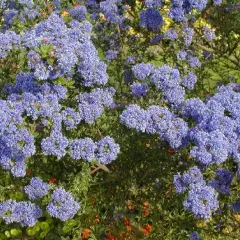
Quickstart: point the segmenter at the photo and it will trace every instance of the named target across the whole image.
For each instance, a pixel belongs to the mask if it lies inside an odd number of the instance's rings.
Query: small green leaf
[[[41,222],[39,225],[42,230],[48,230],[49,228],[49,223],[47,222]]]

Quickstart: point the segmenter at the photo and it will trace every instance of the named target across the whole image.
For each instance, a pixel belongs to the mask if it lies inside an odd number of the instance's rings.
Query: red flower
[[[49,180],[50,183],[54,183],[58,180],[55,178],[51,177]]]
[[[174,150],[170,148],[167,150],[169,153],[174,153]]]
[[[27,169],[26,171],[26,175],[30,175],[31,172],[30,169]]]

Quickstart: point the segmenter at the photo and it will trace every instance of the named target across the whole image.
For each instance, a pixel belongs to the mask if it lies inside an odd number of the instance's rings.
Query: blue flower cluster
[[[174,29],[168,29],[165,33],[165,38],[170,38],[168,39],[174,40],[178,39],[178,34],[176,30]]]
[[[2,7],[3,25],[3,29],[6,30],[10,28],[12,28],[11,27],[15,21],[21,21],[19,22],[24,23],[29,19],[35,19],[36,17],[40,17],[40,8],[37,4],[37,7],[32,0],[28,0],[10,1],[5,1],[5,0],[0,2],[0,10]]]
[[[174,175],[174,183],[175,189],[177,193],[183,193],[187,190],[195,187],[193,186],[198,183],[205,183],[203,179],[202,173],[201,173],[200,169],[196,167],[192,167],[186,172],[182,175],[179,173],[176,175]]]
[[[194,89],[194,85],[195,85],[197,81],[197,77],[194,72],[189,72],[184,78],[182,84],[182,85],[190,90],[193,90]]]
[[[15,33],[16,32],[11,31],[7,31],[4,33],[0,32],[0,58],[5,58],[10,50],[15,46],[19,46],[20,44],[20,36]]]
[[[157,32],[159,29],[164,23],[163,19],[159,11],[153,8],[147,8],[147,10],[143,10],[140,14],[140,26],[143,28],[147,28],[145,29],[151,30],[155,32]]]
[[[143,81],[153,73],[154,69],[153,65],[148,63],[147,64],[143,63],[139,63],[141,64],[136,64],[136,65],[132,67],[132,70],[134,74],[137,79]]]
[[[71,8],[69,12],[71,16],[75,19],[79,21],[82,21],[86,19],[87,11],[86,7],[84,6],[76,6],[76,7],[72,9]]]
[[[218,195],[213,188],[207,185],[199,168],[193,167],[186,172],[182,175],[179,173],[176,175],[174,175],[174,182],[175,188],[177,193],[184,193],[188,189],[188,195],[183,204],[185,208],[194,213],[195,217],[200,218],[209,219],[214,211],[218,209],[219,205],[217,198]]]
[[[28,63],[29,69],[33,70],[35,77],[41,80],[54,79],[64,76],[71,76],[76,66],[77,66],[80,84],[87,86],[98,85],[102,85],[106,84],[108,80],[108,76],[106,72],[106,65],[99,59],[97,50],[96,49],[91,41],[91,33],[92,27],[90,23],[86,21],[80,22],[77,20],[72,20],[68,27],[61,17],[54,11],[47,20],[42,21],[32,28],[26,31],[21,38],[22,46],[28,49]],[[73,9],[69,12],[75,17],[83,19],[85,8],[78,7]]]
[[[62,221],[65,221],[72,218],[77,212],[80,208],[80,206],[74,199],[71,194],[72,193],[67,192],[62,188],[58,188],[54,190],[52,196],[52,200],[47,207],[47,210],[50,215],[54,217],[58,218]]]
[[[215,191],[212,187],[198,183],[193,186],[188,193],[188,197],[184,200],[183,204],[186,209],[192,212],[193,212],[194,216],[197,218],[209,219],[212,215],[212,211],[216,211],[219,207],[219,203],[217,199],[218,194]]]
[[[96,88],[90,93],[82,93],[78,95],[78,108],[83,120],[89,124],[93,124],[96,118],[100,117],[104,110],[104,107],[114,107],[114,103],[113,96],[115,94],[115,90],[112,88],[108,88],[104,89]]]
[[[235,173],[231,172],[224,168],[220,168],[216,170],[216,175],[214,180],[209,181],[209,183],[207,183],[218,191],[224,194],[228,194],[230,190],[232,179],[233,181],[234,174]]]
[[[148,85],[143,83],[144,84],[140,83],[134,83],[130,86],[131,88],[131,90],[134,96],[138,98],[139,98],[146,95],[148,90]]]
[[[189,129],[187,123],[182,119],[177,117],[172,113],[165,107],[156,106],[152,106],[145,110],[134,104],[130,104],[127,109],[123,111],[120,117],[120,122],[130,128],[135,129],[140,132],[146,132],[151,134],[158,133],[161,139],[168,142],[172,148],[177,149],[181,148],[188,142],[187,138]]]
[[[182,109],[182,117],[194,119],[197,125],[191,128],[189,135],[190,139],[195,145],[190,152],[191,156],[195,158],[203,164],[214,164],[212,163],[220,164],[226,160],[227,158],[232,156],[239,165],[239,132],[238,128],[239,116],[239,110],[240,108],[239,103],[240,95],[238,91],[240,85],[234,84],[230,84],[226,86],[219,87],[217,93],[206,101],[206,104],[197,98],[187,99]]]
[[[125,18],[120,16],[120,12],[118,8],[118,4],[119,4],[123,1],[119,0],[106,0],[101,2],[100,3],[100,10],[104,15],[109,22],[120,24],[123,22],[124,19]]]
[[[42,211],[39,206],[33,203],[29,202],[17,202],[14,200],[8,200],[8,201],[1,203],[0,204],[0,217],[4,220],[6,224],[16,223],[20,223],[22,227],[27,226],[34,226],[36,223],[37,219],[41,217],[42,215]]]
[[[46,183],[42,181],[43,180],[38,177],[34,177],[36,178],[32,178],[29,185],[25,186],[24,189],[25,193],[27,194],[29,199],[34,200],[39,199],[46,195],[48,195],[47,194],[49,190],[49,185]]]
[[[211,41],[215,38],[215,34],[213,30],[212,30],[208,27],[205,26],[203,29],[204,37],[205,35],[206,40]]]
[[[41,208],[34,203],[28,201],[22,202],[17,202],[11,199],[5,202],[0,203],[0,217],[4,220],[6,224],[19,223],[23,226],[34,226],[36,223],[38,218],[42,217],[42,212]],[[46,208],[50,215],[54,217],[59,218],[62,222],[72,218],[77,212],[80,208],[80,206],[74,199],[71,194],[72,193],[67,192],[62,188],[56,188],[53,192],[51,197],[51,201]],[[30,200],[38,200],[48,194],[50,188],[48,184],[44,182],[38,177],[31,178],[30,185],[25,186],[24,191],[28,196]]]
[[[0,113],[1,111],[0,118],[1,121],[0,126],[1,127],[0,134],[0,165],[6,169],[10,169],[14,176],[21,177],[25,175],[26,168],[25,167],[25,158],[32,156],[35,152],[34,138],[29,132],[26,128],[22,127],[22,128],[19,127],[23,121],[21,114],[21,109],[15,108],[11,101],[7,101],[1,100],[0,103]]]
[[[144,2],[146,7],[149,8],[157,8],[162,7],[163,3],[162,4],[162,0],[147,0]]]
[[[208,0],[172,0],[171,3],[171,7],[169,13],[169,17],[176,21],[182,22],[183,21],[187,21],[187,19],[186,15],[194,9],[201,11],[206,7],[207,1]]]
[[[164,98],[167,102],[173,105],[177,106],[181,106],[185,99],[185,91],[184,87],[191,89],[193,89],[194,85],[197,81],[196,76],[192,73],[187,77],[189,78],[182,81],[179,70],[175,68],[171,68],[170,66],[166,65],[156,68],[151,64],[140,63],[132,67],[133,74],[138,80],[147,82],[151,85],[155,85],[159,89],[161,90]],[[134,83],[131,87],[133,94],[138,97],[141,96],[146,95],[147,91],[147,86],[138,84]]]
[[[70,154],[72,158],[76,160],[81,159],[85,160],[86,161],[96,160],[104,164],[108,164],[117,158],[117,156],[120,152],[120,148],[111,137],[108,136],[95,143],[92,139],[88,138],[79,139],[71,141],[69,146],[70,150]]]
[[[66,149],[68,146],[69,142],[67,138],[63,136],[61,132],[59,131],[53,131],[50,136],[42,140],[41,145],[42,151],[44,155],[51,155],[55,156],[59,159],[60,159],[66,155]]]

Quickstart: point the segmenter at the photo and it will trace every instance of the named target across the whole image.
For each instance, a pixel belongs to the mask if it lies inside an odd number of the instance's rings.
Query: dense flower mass
[[[68,239],[72,238],[117,239],[154,238],[165,239],[185,239],[196,240],[234,237],[238,238],[239,232],[236,227],[239,221],[240,206],[239,191],[240,165],[240,116],[239,15],[240,5],[237,1],[207,0],[152,0],[138,1],[104,0],[69,1],[65,0],[42,1],[30,0],[0,0],[0,172],[0,239],[18,239],[28,237],[32,239]],[[170,230],[160,226],[172,226]],[[139,228],[134,227],[134,218]]]

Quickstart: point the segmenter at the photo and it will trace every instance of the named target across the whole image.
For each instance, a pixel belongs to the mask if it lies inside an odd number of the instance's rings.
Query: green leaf
[[[9,231],[5,231],[4,233],[7,238],[10,238],[11,237],[11,233]]]
[[[34,236],[36,233],[32,227],[29,227],[29,229],[28,227],[26,231],[29,236]]]
[[[52,66],[54,64],[55,60],[54,58],[47,58],[47,60],[48,64]]]
[[[17,236],[22,234],[22,231],[19,229],[13,228],[15,229],[11,229],[10,232],[12,236]]]
[[[43,230],[48,230],[50,227],[48,222],[41,222],[39,225],[39,227]]]

